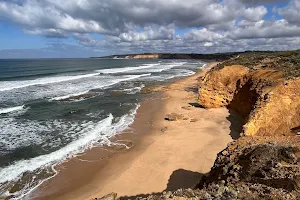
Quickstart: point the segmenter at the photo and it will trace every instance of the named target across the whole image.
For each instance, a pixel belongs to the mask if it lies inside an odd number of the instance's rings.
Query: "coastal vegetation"
[[[290,78],[295,77],[299,77],[300,75],[300,50],[296,50],[294,51],[290,51],[268,52],[246,52],[242,53],[237,56],[230,59],[218,65],[219,66],[215,69],[223,68],[225,66],[238,65],[242,65],[249,68],[253,70],[258,67],[264,68],[268,68],[280,71],[283,71],[286,77]]]

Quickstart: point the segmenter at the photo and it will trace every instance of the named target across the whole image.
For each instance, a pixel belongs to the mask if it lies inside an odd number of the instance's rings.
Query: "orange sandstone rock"
[[[198,103],[206,108],[228,107],[236,111],[245,118],[245,123],[243,127],[243,134],[249,136],[257,135],[261,136],[290,135],[294,134],[291,130],[300,126],[300,77],[292,80],[286,80],[283,76],[283,72],[277,71],[270,69],[258,69],[250,72],[248,68],[238,65],[228,66],[221,69],[217,69],[207,74],[202,83],[202,85],[199,89],[199,96]]]
[[[275,135],[288,135],[292,134],[291,129],[298,127],[300,124],[300,80],[299,78],[295,80],[284,81],[277,85],[269,89],[261,95],[265,98],[259,100],[260,107],[256,108],[250,116],[248,122],[244,126],[244,135],[259,135],[263,136],[268,135],[268,136]]]
[[[234,93],[236,89],[236,84],[238,80],[249,72],[249,69],[240,65],[233,66],[227,66],[222,69],[213,71],[212,73],[208,73],[205,77],[203,81],[199,90],[199,99],[198,103],[206,108],[216,108],[220,107],[227,106],[230,101],[232,100]]]

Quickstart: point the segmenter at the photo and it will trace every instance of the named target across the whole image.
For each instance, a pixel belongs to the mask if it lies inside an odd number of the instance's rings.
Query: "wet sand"
[[[211,63],[209,67],[194,75],[178,81],[169,86],[167,90],[154,95],[149,99],[143,102],[137,113],[135,121],[126,132],[113,139],[122,142],[131,148],[127,150],[124,146],[116,147],[93,148],[81,156],[71,159],[58,167],[59,174],[55,177],[46,182],[30,195],[31,199],[68,199],[89,200],[115,191],[120,196],[124,197],[161,192],[165,190],[173,190],[184,187],[192,187],[199,181],[201,176],[209,171],[213,164],[217,154],[232,141],[232,126],[228,119],[229,111],[225,108],[207,110],[192,106],[196,101],[197,97],[196,90],[198,86],[198,79],[204,75],[207,70],[216,63]],[[164,119],[166,114],[176,113],[182,115],[182,119],[175,121],[168,121]]]

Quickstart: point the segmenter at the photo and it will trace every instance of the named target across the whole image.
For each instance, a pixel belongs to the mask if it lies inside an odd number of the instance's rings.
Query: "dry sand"
[[[198,86],[198,79],[203,76],[206,71],[216,63],[212,63],[206,69],[192,76],[176,82],[170,86],[168,90],[157,96],[143,103],[137,114],[135,121],[129,131],[116,139],[125,138],[130,139],[134,145],[130,150],[117,153],[112,153],[106,149],[95,148],[83,156],[83,158],[71,160],[63,165],[58,176],[48,181],[36,192],[31,195],[31,198],[40,199],[64,199],[81,200],[85,199],[90,200],[114,192],[118,193],[118,196],[133,196],[161,192],[165,190],[172,190],[184,187],[193,187],[200,179],[201,175],[207,173],[212,166],[216,157],[217,153],[224,149],[228,143],[232,141],[231,132],[232,126],[228,119],[229,113],[226,108],[213,109],[207,110],[195,107],[188,104],[196,102],[197,95],[195,90]],[[182,114],[184,119],[176,121],[170,121],[164,120],[165,116],[171,113]]]

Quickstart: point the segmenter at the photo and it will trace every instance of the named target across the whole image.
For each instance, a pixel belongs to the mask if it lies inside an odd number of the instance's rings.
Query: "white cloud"
[[[289,5],[285,7],[281,8],[278,9],[279,14],[290,23],[293,24],[300,25],[300,0],[293,0],[291,1],[290,1]]]
[[[244,16],[246,20],[251,21],[258,21],[260,20],[266,15],[268,11],[267,10],[264,6],[261,6],[257,7],[253,8],[253,7],[245,9],[243,16]]]
[[[140,32],[135,31],[131,31],[127,33],[123,33],[119,36],[121,41],[128,41],[126,42],[135,41],[156,40],[168,40],[173,39],[174,35],[174,27],[171,26],[165,27],[148,26],[144,28],[144,31]]]
[[[146,27],[154,25],[159,26],[164,26],[173,24],[177,27],[183,28],[192,27],[199,27],[224,24],[231,22],[244,15],[248,19],[258,20],[265,14],[265,9],[263,6],[247,8],[237,0],[223,0],[221,3],[217,0],[173,0],[169,1],[153,0],[142,1],[130,0],[70,0],[25,0],[21,3],[11,2],[0,0],[0,17],[8,19],[29,29],[58,29],[71,32],[92,33],[97,33],[113,35],[117,35],[131,31],[131,27]]]
[[[10,21],[22,28],[25,33],[50,37],[60,38],[73,37],[80,46],[99,51],[114,50],[130,53],[147,51],[178,52],[205,52],[238,51],[258,48],[271,50],[277,49],[295,48],[299,45],[300,29],[300,0],[291,0],[287,6],[273,10],[285,18],[280,20],[264,20],[268,11],[264,4],[269,3],[281,2],[281,0],[187,0],[171,0],[167,1],[157,0],[52,0],[15,0],[11,1],[0,0],[0,20]],[[102,39],[92,37],[94,33],[100,34]]]
[[[244,39],[265,38],[274,38],[295,37],[299,37],[300,35],[300,27],[295,25],[289,24],[286,20],[282,19],[283,20],[273,21],[266,21],[262,20],[258,22],[252,23],[254,22],[242,21],[239,25],[239,27],[234,30],[229,36],[233,39]]]
[[[213,46],[213,43],[211,42],[206,42],[205,41],[204,46],[207,47]]]
[[[184,34],[183,39],[186,40],[202,42],[212,42],[212,41],[220,39],[225,37],[225,36],[215,32],[210,31],[205,28],[198,30],[191,30]]]

